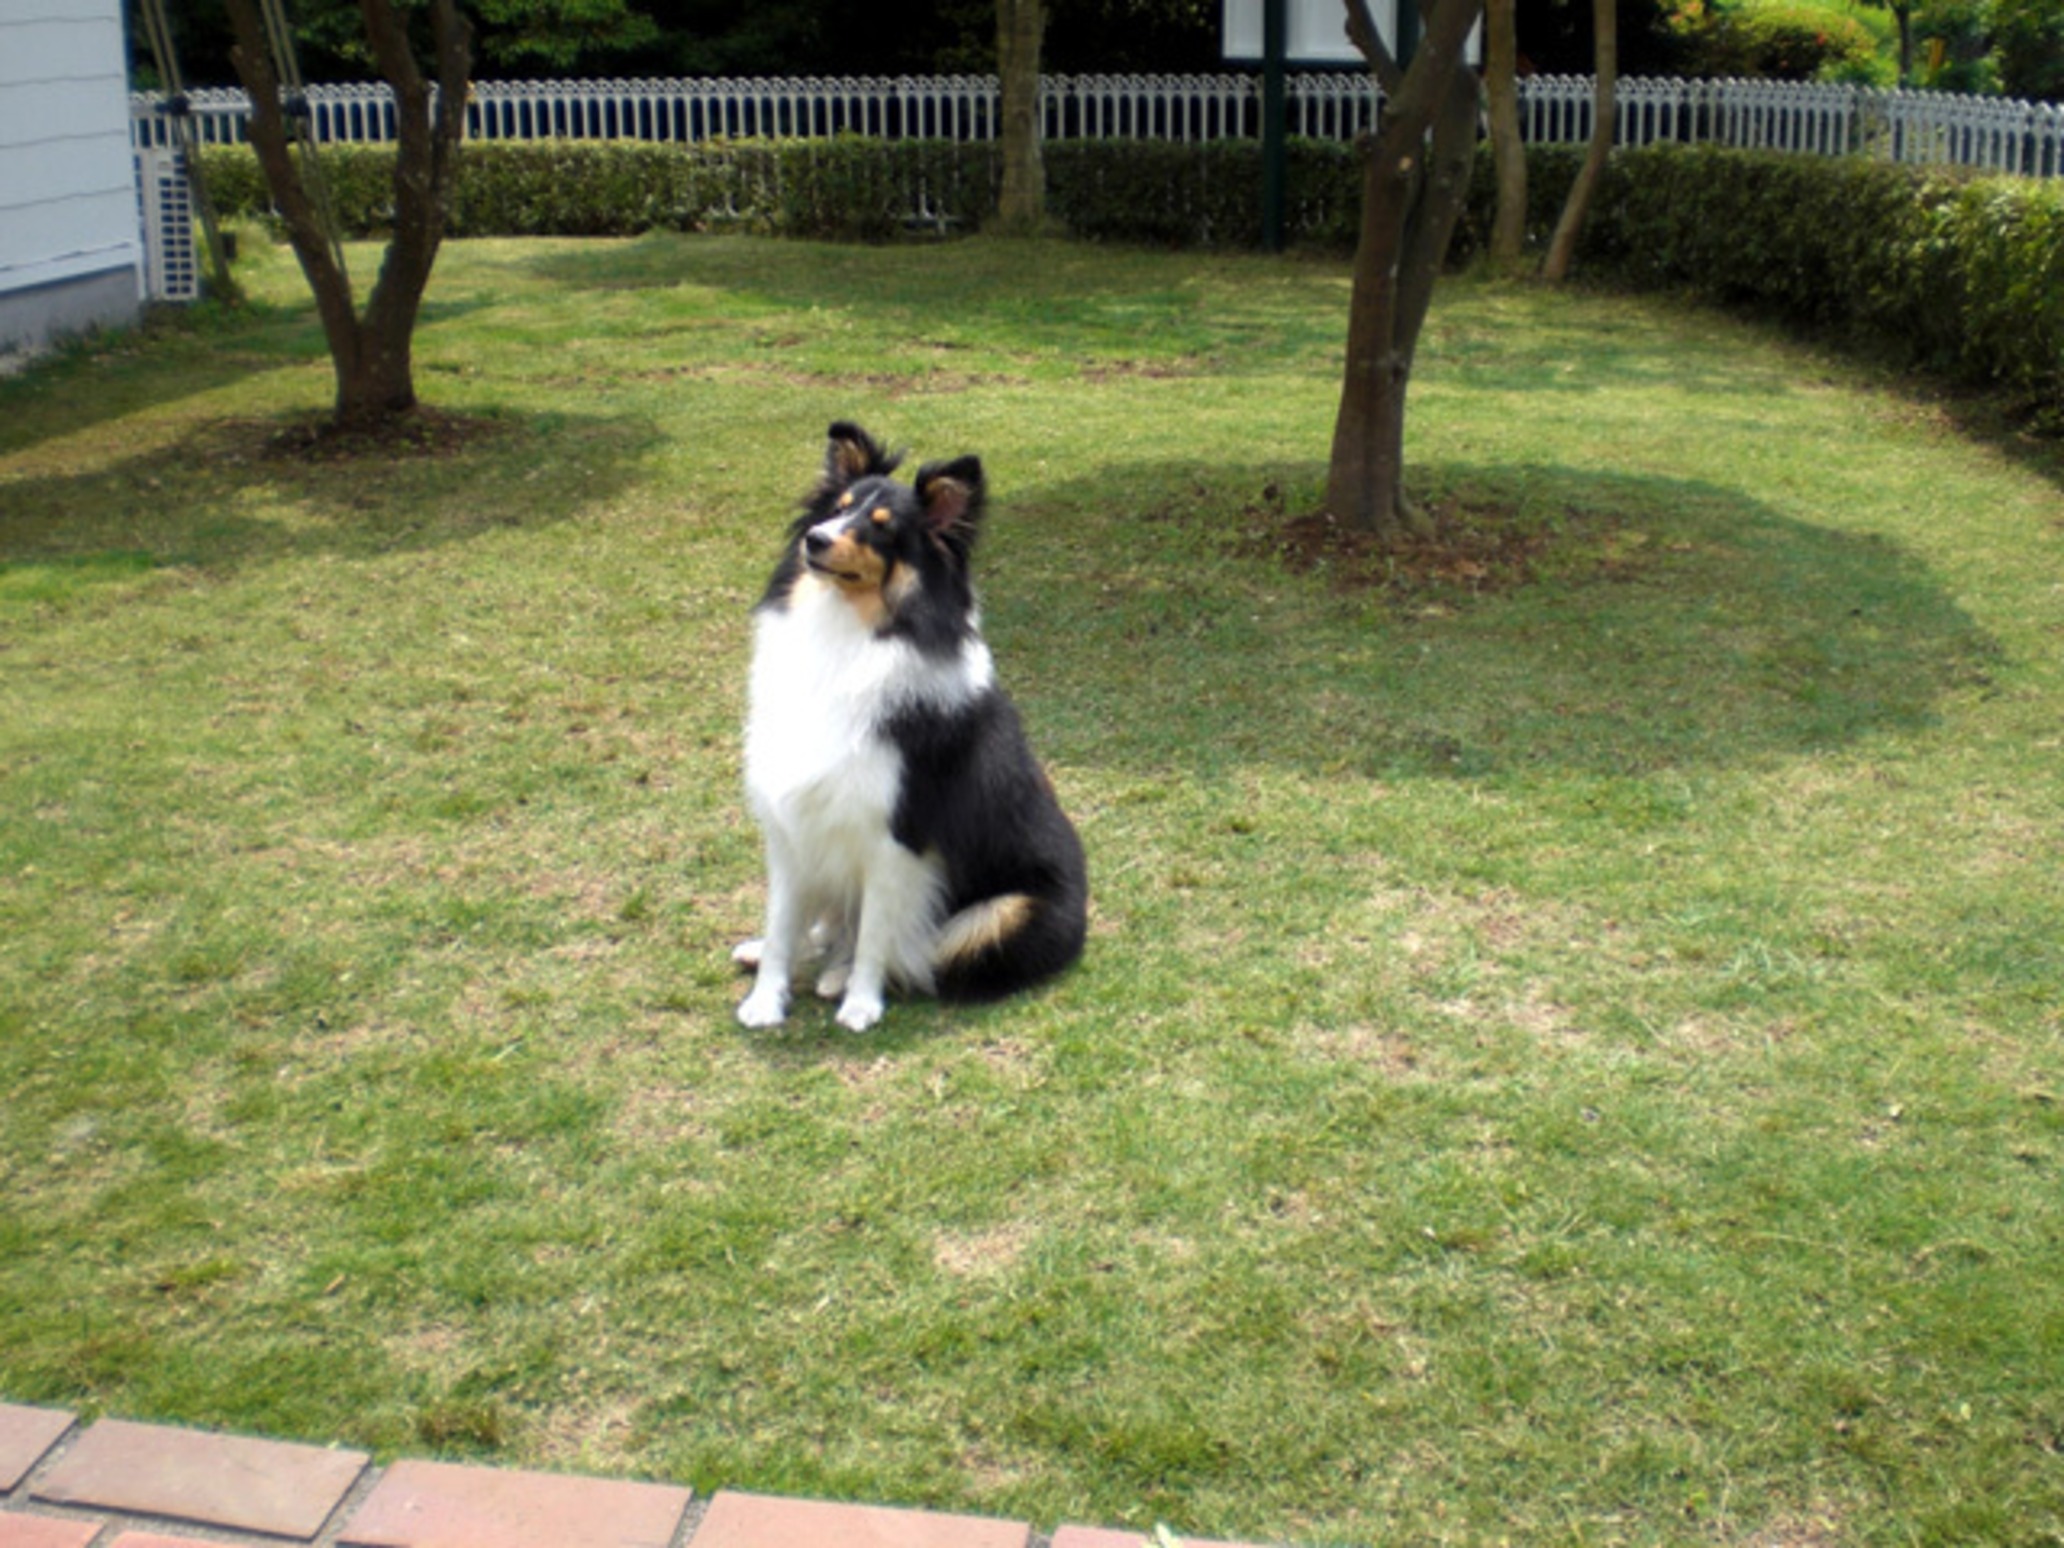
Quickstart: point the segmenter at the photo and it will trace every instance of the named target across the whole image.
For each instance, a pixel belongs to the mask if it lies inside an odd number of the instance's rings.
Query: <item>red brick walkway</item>
[[[1134,1533],[1065,1525],[1042,1540],[1027,1523],[943,1513],[789,1499],[725,1490],[703,1503],[682,1487],[409,1460],[376,1470],[365,1453],[104,1419],[83,1427],[63,1411],[0,1403],[0,1548],[247,1548],[295,1543],[313,1548],[1033,1548],[1143,1548],[1152,1541]],[[1186,1548],[1239,1548],[1187,1541]]]

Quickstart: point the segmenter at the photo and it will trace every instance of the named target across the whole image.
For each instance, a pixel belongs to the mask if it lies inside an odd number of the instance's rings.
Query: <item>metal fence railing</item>
[[[1616,139],[1624,144],[1688,141],[1826,155],[1868,155],[1907,163],[1939,164],[2042,177],[2064,176],[2064,105],[1934,92],[1750,80],[1691,80],[1656,78],[1621,81],[1616,92]],[[1534,77],[1522,83],[1522,134],[1537,142],[1570,142],[1589,138],[1593,85],[1588,77]]]
[[[895,138],[993,139],[998,132],[997,83],[992,76],[624,80],[474,83],[469,96],[466,133],[475,140],[622,139],[690,142],[716,138],[817,137],[848,133]],[[1635,78],[1618,83],[1615,134],[1622,145],[1678,141],[1941,164],[2041,177],[2064,176],[2064,105],[1812,83]],[[1254,74],[1052,75],[1042,79],[1042,129],[1047,138],[1150,138],[1189,141],[1254,137],[1260,133],[1261,89]],[[1373,127],[1379,102],[1371,79],[1358,71],[1292,73],[1285,94],[1290,134],[1344,140]],[[311,87],[305,103],[318,142],[379,142],[394,137],[393,104],[388,87],[362,84]],[[1590,78],[1539,76],[1521,80],[1522,133],[1536,144],[1587,140],[1593,108]],[[249,106],[241,90],[204,90],[188,94],[184,105],[203,144],[242,140]],[[156,96],[133,96],[132,117],[138,148],[169,143],[169,124]]]

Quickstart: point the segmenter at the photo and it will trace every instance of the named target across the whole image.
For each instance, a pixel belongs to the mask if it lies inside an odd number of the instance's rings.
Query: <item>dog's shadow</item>
[[[1003,999],[985,1002],[943,1002],[930,997],[891,992],[883,1020],[858,1034],[839,1026],[834,1018],[837,1002],[818,998],[800,985],[786,1021],[779,1028],[754,1030],[731,1022],[731,1028],[743,1048],[769,1069],[790,1072],[822,1067],[858,1079],[886,1062],[895,1063],[934,1044],[980,1044],[994,1031],[1021,1024],[1025,1007],[1064,990],[1071,976],[1081,971],[1080,964],[1057,981],[1042,984]],[[750,980],[741,974],[737,982],[740,995]]]

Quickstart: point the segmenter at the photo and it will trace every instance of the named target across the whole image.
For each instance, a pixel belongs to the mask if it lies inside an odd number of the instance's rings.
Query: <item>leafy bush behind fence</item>
[[[2064,427],[2064,185],[1982,177],[1855,158],[1836,159],[1662,144],[1616,153],[1597,200],[1581,257],[1593,273],[1631,287],[1683,289],[2023,396],[2058,430]],[[449,229],[451,235],[631,235],[650,230],[740,230],[816,239],[885,240],[911,230],[971,230],[993,213],[1000,172],[994,145],[848,138],[693,144],[543,140],[467,147]],[[1260,148],[1251,141],[1204,142],[1081,140],[1046,145],[1050,211],[1078,238],[1171,246],[1252,247],[1260,244]],[[1359,164],[1352,146],[1293,140],[1287,153],[1286,232],[1292,242],[1349,249],[1359,211]],[[359,236],[382,231],[391,213],[391,146],[330,146],[321,156],[342,228]],[[268,201],[249,150],[223,147],[203,152],[216,201],[229,213],[262,214]],[[1530,150],[1531,226],[1544,239],[1582,152],[1546,145]],[[1487,156],[1481,157],[1454,256],[1465,261],[1488,231],[1493,196]]]

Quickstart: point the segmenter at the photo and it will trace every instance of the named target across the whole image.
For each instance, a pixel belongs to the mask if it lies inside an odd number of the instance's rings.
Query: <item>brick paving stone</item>
[[[694,1535],[690,1548],[1027,1548],[1031,1535],[1029,1525],[995,1519],[875,1506],[830,1503],[725,1491],[716,1494]]]
[[[1049,1548],[1158,1548],[1158,1540],[1151,1533],[1103,1528],[1064,1526],[1055,1533]],[[1254,1548],[1254,1546],[1196,1539],[1175,1533],[1175,1541],[1183,1548]]]
[[[0,1403],[0,1493],[10,1492],[19,1485],[36,1463],[71,1427],[75,1418],[69,1413],[38,1407]]]
[[[293,1538],[313,1538],[370,1461],[364,1453],[104,1419],[92,1426],[33,1491],[38,1499]]]
[[[22,1513],[0,1513],[0,1548],[85,1548],[101,1530],[103,1522],[65,1519]]]
[[[390,1466],[341,1531],[339,1542],[352,1548],[666,1548],[692,1499],[689,1489],[674,1486],[405,1460]]]

